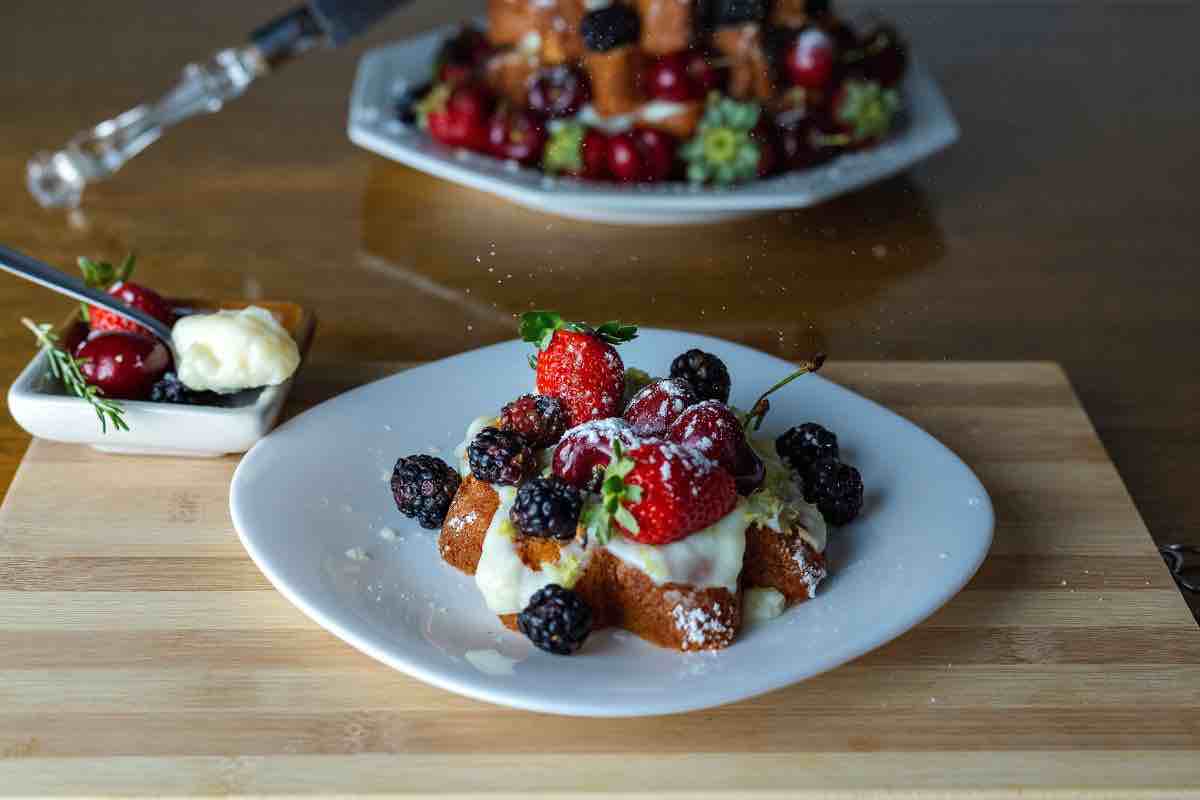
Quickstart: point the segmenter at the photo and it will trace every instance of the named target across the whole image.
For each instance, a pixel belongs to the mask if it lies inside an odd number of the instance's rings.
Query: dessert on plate
[[[863,483],[857,469],[841,461],[836,435],[811,421],[793,427],[774,440],[757,435],[773,392],[822,365],[820,355],[766,390],[747,412],[729,405],[731,375],[719,357],[694,348],[677,356],[661,379],[625,365],[616,347],[636,337],[637,328],[614,321],[595,327],[565,321],[554,312],[531,312],[522,317],[521,336],[533,345],[534,390],[470,422],[454,466],[426,453],[399,458],[390,485],[398,510],[428,529],[440,529],[437,546],[444,562],[473,576],[488,608],[509,628],[523,632],[539,648],[562,655],[577,651],[593,628],[622,627],[655,644],[683,651],[720,649],[731,645],[749,618],[769,618],[814,597],[829,569],[824,554],[830,529],[853,521],[863,506]]]
[[[442,144],[479,152],[555,175],[627,183],[688,182],[698,185],[729,185],[814,166],[845,152],[869,147],[883,139],[896,124],[902,103],[898,87],[907,65],[907,48],[892,25],[875,24],[861,31],[832,11],[828,0],[489,0],[486,32],[467,25],[443,43],[432,66],[432,83],[404,91],[397,104],[400,121],[417,125]]]

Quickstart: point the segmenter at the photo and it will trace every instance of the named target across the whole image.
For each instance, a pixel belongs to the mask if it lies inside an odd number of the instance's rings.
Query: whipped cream
[[[535,592],[554,582],[569,587],[573,586],[572,575],[566,573],[568,565],[574,565],[574,577],[581,573],[590,553],[578,541],[562,546],[557,564],[549,562],[543,563],[540,570],[532,570],[521,561],[515,543],[516,529],[508,518],[517,494],[516,487],[491,484],[501,499],[487,529],[475,575],[476,583],[489,609],[496,614],[518,613],[524,609]]]
[[[173,326],[172,339],[181,361],[176,366],[178,377],[185,386],[196,391],[213,391],[226,394],[263,386],[280,384],[293,375],[300,363],[299,350],[294,340],[266,309],[251,306],[237,311],[222,310],[212,314],[199,314],[183,317]]]
[[[771,620],[781,615],[786,608],[786,597],[776,589],[769,587],[753,587],[747,589],[744,594],[742,611],[744,620],[751,625]]]
[[[600,115],[592,105],[585,105],[576,116],[577,121],[591,127],[598,128],[609,134],[622,133],[632,128],[639,122],[660,123],[688,110],[690,105],[671,101],[654,100],[645,104],[633,113],[605,116]]]
[[[745,511],[745,502],[740,500],[731,512],[707,528],[695,532],[680,540],[664,545],[648,545],[635,542],[617,534],[606,545],[609,552],[643,572],[657,585],[669,583],[692,585],[701,588],[724,588],[736,594],[738,581],[743,565],[745,546],[745,534],[751,522]]]
[[[818,553],[824,553],[827,544],[828,527],[816,506],[805,501],[801,485],[791,471],[780,459],[775,451],[773,442],[764,438],[751,438],[748,442],[763,462],[766,469],[766,476],[763,486],[749,498],[748,511],[756,522],[780,534],[798,534]]]
[[[663,545],[645,545],[616,534],[603,546],[590,539],[586,546],[577,539],[562,546],[558,562],[543,562],[536,571],[527,566],[519,556],[515,540],[517,533],[509,518],[518,490],[514,487],[491,484],[499,499],[498,508],[489,523],[475,575],[476,583],[489,609],[498,614],[519,613],[536,591],[554,582],[571,589],[596,550],[604,549],[649,577],[656,585],[679,584],[704,589],[721,587],[736,595],[742,569],[748,528],[755,522],[783,534],[799,534],[818,552],[823,552],[828,531],[818,509],[803,501],[802,492],[786,466],[778,459],[771,442],[764,440],[751,443],[767,465],[768,477],[764,487],[749,498],[740,498],[734,508],[719,521],[678,541]],[[496,417],[479,417],[468,426],[465,439],[455,450],[463,476],[470,472],[465,448],[483,427],[496,424]],[[630,433],[624,425],[606,420],[578,426],[597,441]],[[770,609],[779,604],[774,596],[763,595],[754,599]],[[824,574],[813,574],[810,595]],[[450,525],[466,523],[451,519]]]

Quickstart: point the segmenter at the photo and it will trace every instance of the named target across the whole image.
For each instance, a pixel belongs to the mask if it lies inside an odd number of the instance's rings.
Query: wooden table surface
[[[125,0],[75,4],[16,1],[5,4],[6,45],[0,51],[0,241],[68,267],[81,254],[114,259],[136,248],[144,280],[171,294],[286,298],[313,306],[323,321],[313,352],[317,359],[425,359],[509,337],[514,313],[531,306],[557,307],[575,317],[627,319],[716,333],[792,357],[820,347],[839,359],[1044,359],[1062,362],[1157,541],[1200,541],[1200,416],[1194,412],[1200,385],[1196,201],[1200,164],[1195,145],[1197,110],[1188,100],[1200,76],[1193,50],[1200,6],[1168,3],[1146,5],[882,3],[939,79],[963,127],[961,142],[908,174],[815,209],[696,229],[618,229],[544,217],[438,181],[353,148],[344,135],[346,103],[355,63],[364,48],[479,10],[464,0],[408,7],[352,49],[308,57],[221,112],[174,130],[107,184],[89,191],[83,211],[72,215],[39,209],[20,180],[27,156],[163,89],[185,61],[203,58],[290,3],[220,0],[191,4]],[[57,320],[67,305],[6,277],[0,279],[0,386],[9,383],[32,349],[18,316]],[[0,422],[0,490],[7,486],[28,439],[6,416]]]
[[[974,468],[995,503],[997,526],[988,558],[966,588],[930,618],[892,642],[831,672],[760,697],[691,714],[628,719],[579,719],[521,712],[459,697],[379,664],[317,626],[275,590],[242,549],[228,514],[228,486],[238,459],[117,458],[76,446],[34,441],[0,510],[0,797],[157,796],[432,796],[580,797],[903,798],[1200,799],[1200,635],[1089,421],[1057,364],[920,362],[828,363],[827,376],[904,414],[946,443]],[[398,364],[307,364],[297,382],[292,411],[401,368]],[[437,628],[436,593],[389,623]],[[680,656],[678,691],[688,692],[690,672],[722,668],[707,655]],[[60,501],[63,486],[87,486],[88,513]],[[825,621],[838,624],[838,598],[818,593]],[[499,691],[526,673],[518,662],[513,677],[487,677]],[[515,641],[496,648],[523,659]],[[106,483],[126,490],[106,499]]]

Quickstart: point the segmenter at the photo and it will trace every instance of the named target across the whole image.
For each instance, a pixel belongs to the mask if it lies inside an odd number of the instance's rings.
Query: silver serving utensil
[[[37,153],[27,164],[27,187],[37,202],[45,207],[77,208],[86,185],[106,179],[157,139],[170,127],[192,116],[219,111],[225,103],[243,94],[253,81],[319,44],[335,48],[362,32],[406,0],[310,0],[253,31],[246,44],[218,51],[207,62],[187,65],[179,82],[157,101],[142,104],[76,135],[61,150]]]
[[[149,329],[168,349],[176,366],[181,362],[173,342],[171,329],[155,318],[139,310],[125,305],[113,296],[89,286],[81,280],[47,264],[24,254],[0,245],[0,268],[43,287],[83,302],[100,307]]]

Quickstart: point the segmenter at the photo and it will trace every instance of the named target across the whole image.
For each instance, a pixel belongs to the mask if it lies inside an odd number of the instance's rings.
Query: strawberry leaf
[[[626,505],[640,503],[642,496],[642,487],[626,483],[624,479],[636,466],[636,462],[626,457],[620,442],[614,439],[612,443],[613,454],[602,481],[600,502],[592,505],[585,512],[588,535],[594,537],[599,544],[606,544],[612,536],[612,525],[614,521],[631,534],[639,532],[639,524]]]
[[[607,343],[615,345],[624,343],[636,338],[638,334],[637,325],[625,324],[616,319],[604,323],[593,331],[596,336]]]
[[[548,347],[556,331],[566,326],[565,320],[558,313],[550,311],[532,311],[522,315],[520,325],[520,333],[523,340],[536,345],[540,350]]]

